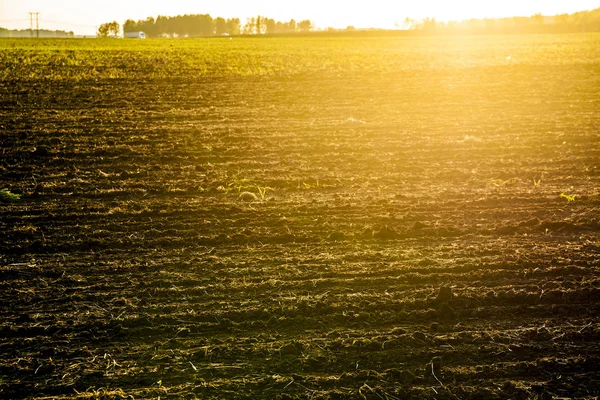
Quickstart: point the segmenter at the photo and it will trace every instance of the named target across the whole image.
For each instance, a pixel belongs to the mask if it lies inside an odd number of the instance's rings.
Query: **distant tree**
[[[264,22],[266,29],[266,34],[270,34],[277,33],[276,30],[277,25],[274,19],[266,19]]]
[[[256,34],[261,34],[262,32],[262,26],[261,24],[262,20],[260,15],[256,17]]]
[[[427,31],[435,31],[437,28],[437,22],[435,18],[431,18],[427,17],[428,18],[424,18],[422,22],[422,29],[423,29]]]
[[[192,36],[194,30],[192,18],[191,16],[186,14],[182,16],[177,16],[174,20],[174,30],[179,36],[186,37]]]
[[[213,18],[208,14],[203,14],[201,15],[195,15],[194,18],[195,29],[194,32],[194,36],[213,36],[215,33],[215,26]]]
[[[143,31],[148,37],[154,37],[158,36],[158,31],[154,18],[150,16],[140,24],[138,22],[138,25],[139,31]]]
[[[256,24],[256,19],[253,17],[247,19],[246,23],[243,28],[243,33],[246,34],[253,34],[255,30]]]
[[[123,29],[124,33],[131,32],[135,32],[139,31],[137,25],[137,24],[134,20],[130,19],[127,19],[123,24]]]
[[[291,19],[287,24],[286,30],[288,33],[292,33],[296,32],[297,27],[296,22],[294,19]]]
[[[490,31],[494,31],[496,27],[497,23],[497,19],[491,18],[486,18],[482,20],[482,25],[484,30],[489,32]]]
[[[309,20],[303,20],[299,22],[298,21],[297,27],[298,31],[303,32],[309,32],[313,27],[313,25],[311,21]]]
[[[219,36],[225,33],[229,33],[227,29],[227,22],[224,18],[220,17],[219,17],[215,19],[214,20],[215,29],[215,33],[218,37]]]
[[[556,19],[558,23],[564,25],[568,25],[570,22],[569,14],[561,14],[556,16]]]
[[[232,18],[227,20],[227,33],[228,33],[232,35],[239,35],[241,30],[241,22],[239,18]]]
[[[109,36],[110,23],[104,23],[100,25],[97,32],[97,36],[101,38],[105,38]]]
[[[115,37],[119,36],[120,32],[120,24],[115,21],[107,23],[104,23],[99,26],[97,33],[99,37],[107,38],[105,37]]]
[[[121,32],[121,28],[119,23],[115,21],[113,21],[111,26],[110,33],[115,37],[120,36]]]
[[[346,31],[354,31],[356,30],[354,26],[350,25],[351,26],[347,26]]]
[[[155,24],[155,32],[156,32],[158,36],[164,36],[169,34],[169,18],[164,16],[159,15],[156,20],[154,26]]]

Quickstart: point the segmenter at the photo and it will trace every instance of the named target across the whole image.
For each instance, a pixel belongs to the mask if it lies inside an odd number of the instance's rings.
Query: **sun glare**
[[[0,399],[288,399],[599,399],[600,389],[600,0],[555,0],[451,1],[330,1],[0,0]]]

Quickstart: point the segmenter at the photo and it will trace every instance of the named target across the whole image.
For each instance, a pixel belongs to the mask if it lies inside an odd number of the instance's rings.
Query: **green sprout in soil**
[[[7,189],[1,189],[0,192],[0,202],[11,203],[15,202],[19,200],[21,196],[17,194],[15,194],[11,192]]]
[[[303,185],[305,189],[310,190],[312,188],[319,188],[321,186],[318,179],[317,178],[316,183],[315,183],[311,185],[311,184],[304,182],[302,182]]]
[[[534,188],[538,188],[541,184],[541,178],[538,180],[537,181],[534,177],[533,180],[533,184]]]
[[[237,193],[241,193],[243,189],[244,189],[249,186],[247,184],[248,180],[246,179],[241,179],[229,183],[225,189],[225,194],[228,194],[233,191],[237,190]]]
[[[501,179],[492,179],[490,183],[496,187],[513,185],[517,182],[517,178],[513,178],[505,180]]]
[[[568,203],[573,202],[575,201],[576,195],[577,194],[570,195],[564,194],[566,193],[561,193],[560,196],[561,198],[565,198],[568,202]]]
[[[267,186],[263,187],[256,185],[256,187],[259,192],[261,199],[264,200],[267,192],[269,190],[275,190],[272,188]]]

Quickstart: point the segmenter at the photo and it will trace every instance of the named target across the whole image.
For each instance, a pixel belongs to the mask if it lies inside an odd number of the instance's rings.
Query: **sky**
[[[29,12],[39,12],[40,28],[73,31],[77,34],[93,34],[101,23],[115,20],[121,24],[128,18],[136,20],[159,15],[172,16],[182,14],[209,14],[213,17],[240,18],[244,24],[246,17],[260,15],[284,21],[309,19],[319,28],[335,27],[342,28],[351,25],[357,28],[394,28],[396,22],[400,23],[407,17],[415,19],[434,17],[441,21],[475,18],[521,16],[530,16],[536,13],[551,15],[600,8],[600,0],[507,0],[497,1],[475,0],[403,0],[336,1],[316,0],[259,0],[253,1],[241,0],[48,0],[0,0],[0,27],[12,29],[29,29]]]

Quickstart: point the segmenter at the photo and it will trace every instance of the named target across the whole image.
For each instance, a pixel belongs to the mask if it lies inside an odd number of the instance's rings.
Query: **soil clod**
[[[50,155],[50,151],[47,147],[43,146],[40,146],[34,149],[31,154],[36,157],[47,157]]]
[[[453,297],[453,293],[451,288],[446,286],[442,286],[439,290],[438,294],[436,298],[436,301],[441,302],[445,302],[450,301]]]
[[[302,354],[303,346],[301,343],[297,342],[293,342],[285,345],[280,348],[279,351],[280,355],[285,357],[286,356],[292,356],[296,357]]]
[[[247,202],[253,202],[258,201],[258,197],[253,193],[249,192],[243,192],[237,197],[241,200]]]
[[[333,232],[328,236],[329,240],[336,241],[342,241],[346,238],[345,237],[344,233],[340,232]]]
[[[390,240],[395,239],[399,237],[399,235],[396,231],[392,229],[387,226],[383,226],[373,231],[372,236],[373,238],[383,240]]]

